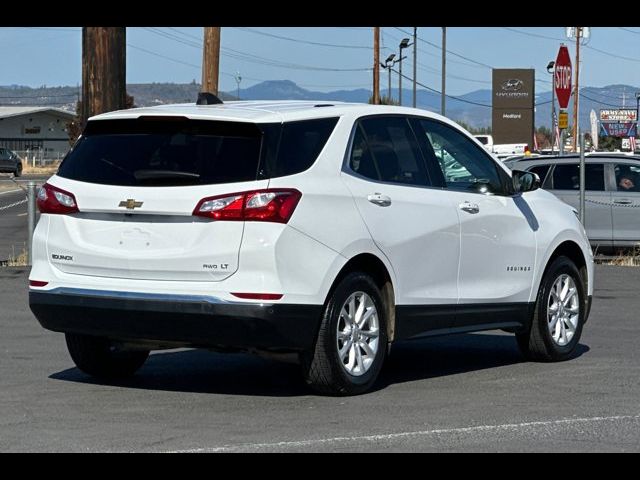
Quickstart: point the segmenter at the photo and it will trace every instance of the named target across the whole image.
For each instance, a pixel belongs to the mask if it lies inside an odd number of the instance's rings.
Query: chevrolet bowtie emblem
[[[143,204],[143,202],[137,202],[133,199],[127,199],[126,201],[122,201],[119,203],[119,207],[125,207],[126,209],[133,210],[133,209],[141,207]]]

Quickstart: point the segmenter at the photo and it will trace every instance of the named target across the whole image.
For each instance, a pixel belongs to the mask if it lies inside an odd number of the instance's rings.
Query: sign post
[[[564,155],[564,132],[568,126],[568,114],[566,110],[568,106],[571,95],[572,66],[567,45],[561,44],[556,60],[554,72],[554,88],[560,109],[559,120],[559,128],[561,132],[561,137],[559,142],[560,150],[560,155]]]

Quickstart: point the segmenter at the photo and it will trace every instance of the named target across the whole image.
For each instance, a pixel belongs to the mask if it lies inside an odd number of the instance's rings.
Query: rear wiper
[[[191,179],[196,180],[200,178],[200,175],[196,173],[188,172],[165,170],[136,170],[133,174],[136,180],[168,179]]]

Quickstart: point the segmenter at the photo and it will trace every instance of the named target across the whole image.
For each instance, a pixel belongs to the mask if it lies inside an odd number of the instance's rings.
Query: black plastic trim
[[[49,330],[107,337],[116,340],[138,340],[176,342],[186,346],[203,347],[251,348],[271,350],[303,350],[312,348],[320,324],[322,305],[226,303],[216,304],[203,302],[173,301],[104,297],[85,295],[75,295],[30,291],[29,296],[30,308],[42,326]]]
[[[456,305],[400,305],[396,307],[396,339],[399,340],[427,336],[495,329],[513,329],[518,330],[528,328],[532,318],[535,304],[527,302],[520,303],[466,304]]]

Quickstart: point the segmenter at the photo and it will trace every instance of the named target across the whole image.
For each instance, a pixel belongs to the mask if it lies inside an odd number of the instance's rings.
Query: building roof
[[[42,106],[0,106],[0,118],[5,118],[26,115],[32,115],[38,113],[48,112],[62,116],[70,120],[76,115],[71,112],[57,108]]]
[[[100,120],[134,118],[141,116],[182,116],[192,119],[219,120],[246,122],[266,123],[301,120],[317,118],[343,116],[355,113],[359,115],[389,113],[416,114],[426,116],[440,117],[432,112],[405,107],[326,101],[298,101],[272,100],[268,101],[239,101],[210,105],[196,105],[195,103],[164,105],[115,111],[95,116],[90,119]]]

